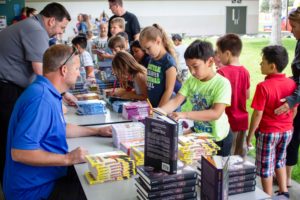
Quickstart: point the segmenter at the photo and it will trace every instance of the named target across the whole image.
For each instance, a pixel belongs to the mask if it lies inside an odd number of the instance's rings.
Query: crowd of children
[[[188,119],[194,121],[194,126],[187,130],[185,134],[193,132],[202,133],[209,133],[220,147],[219,155],[226,156],[231,154],[245,156],[249,147],[252,146],[251,140],[255,134],[256,141],[256,157],[257,173],[261,178],[264,191],[271,195],[273,176],[275,172],[279,185],[279,193],[288,197],[287,182],[285,163],[287,147],[292,137],[294,112],[290,110],[281,115],[274,111],[283,104],[280,100],[286,97],[291,96],[296,88],[296,83],[290,79],[286,78],[282,72],[288,63],[288,56],[286,50],[280,46],[269,46],[262,49],[261,73],[266,76],[265,80],[257,85],[252,104],[254,110],[249,127],[248,112],[246,108],[246,103],[250,95],[250,75],[248,71],[239,60],[242,50],[242,42],[239,36],[235,34],[226,34],[218,39],[214,48],[210,42],[196,40],[188,46],[182,45],[182,35],[174,34],[170,38],[160,25],[156,24],[143,28],[139,35],[139,39],[128,43],[128,36],[125,31],[125,20],[121,17],[114,17],[108,26],[107,20],[101,21],[99,25],[99,34],[96,38],[88,28],[88,24],[79,17],[78,33],[84,33],[86,37],[80,34],[72,40],[72,44],[77,48],[80,55],[81,66],[86,70],[86,79],[95,79],[94,67],[97,63],[97,59],[102,60],[108,59],[112,61],[112,71],[121,86],[111,94],[126,99],[144,100],[148,98],[153,107],[159,107],[175,119]],[[91,46],[91,51],[86,50],[87,46]],[[108,39],[108,31],[112,36]]]

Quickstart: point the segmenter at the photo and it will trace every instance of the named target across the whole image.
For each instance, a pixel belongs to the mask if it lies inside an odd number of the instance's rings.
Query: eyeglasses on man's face
[[[70,55],[66,60],[60,67],[65,66],[63,65],[67,65],[66,64],[74,55],[78,55],[78,49],[74,46],[72,46],[72,50],[73,49],[71,54]]]

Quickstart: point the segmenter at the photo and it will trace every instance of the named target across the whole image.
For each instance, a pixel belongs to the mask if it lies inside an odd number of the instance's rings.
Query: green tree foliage
[[[261,12],[269,12],[270,10],[270,0],[262,0],[260,7]]]

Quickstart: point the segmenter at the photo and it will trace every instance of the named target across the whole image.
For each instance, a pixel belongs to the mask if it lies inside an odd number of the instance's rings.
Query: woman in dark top
[[[292,70],[293,77],[292,77],[299,87],[294,91],[293,95],[287,97],[283,100],[284,104],[275,110],[275,114],[283,114],[290,109],[294,108],[294,106],[300,103],[300,6],[298,8],[292,11],[289,15],[289,21],[292,28],[291,32],[297,40],[297,43],[295,51],[295,56],[291,66]],[[300,106],[298,106],[296,115],[294,119],[294,131],[292,139],[287,149],[286,165],[287,177],[287,184],[288,188],[291,187],[291,179],[292,167],[297,164],[298,160],[298,153],[300,138]],[[281,177],[276,177],[279,178]]]

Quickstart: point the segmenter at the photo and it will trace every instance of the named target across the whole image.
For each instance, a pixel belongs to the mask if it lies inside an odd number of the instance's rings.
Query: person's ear
[[[213,57],[210,57],[206,62],[209,67],[212,67],[214,65],[214,61]]]
[[[275,63],[268,64],[270,65],[270,70],[273,72],[277,72],[277,69]]]
[[[68,69],[66,64],[60,67],[60,72],[63,77],[65,77],[67,73]]]
[[[155,42],[157,45],[161,44],[162,40],[160,37],[157,37],[155,41]]]
[[[50,17],[48,21],[48,23],[49,27],[53,27],[55,25],[56,21],[57,20],[53,17]]]

